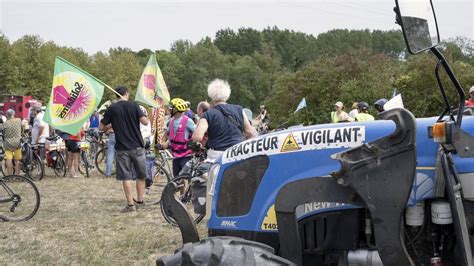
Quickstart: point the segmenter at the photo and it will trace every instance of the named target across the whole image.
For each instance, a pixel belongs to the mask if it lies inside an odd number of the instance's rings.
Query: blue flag
[[[306,101],[305,97],[303,97],[294,113],[298,112],[299,110],[307,107],[306,102]]]

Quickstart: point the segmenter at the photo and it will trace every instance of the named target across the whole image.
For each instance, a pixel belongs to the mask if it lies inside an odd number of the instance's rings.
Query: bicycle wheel
[[[66,173],[66,166],[64,158],[62,154],[61,153],[57,153],[57,157],[55,161],[53,163],[53,168],[56,176],[59,177],[65,177]]]
[[[91,142],[90,144],[90,148],[87,153],[89,163],[90,162],[94,162],[97,153],[98,147],[97,148],[98,144],[97,142]]]
[[[33,152],[33,156],[31,162],[27,165],[23,166],[26,171],[25,171],[27,176],[35,181],[37,181],[41,180],[44,176],[44,164],[41,159],[39,155]]]
[[[0,162],[0,175],[1,175],[0,177],[7,176],[8,174],[6,161],[5,159],[1,161]],[[14,161],[13,162],[13,174],[17,174],[15,170],[15,164],[18,162]]]
[[[40,205],[40,194],[35,184],[30,178],[17,175],[11,175],[0,178],[0,220],[9,221],[26,221],[33,217],[36,213]]]
[[[79,172],[83,175],[85,175],[85,177],[89,178],[89,165],[87,156],[86,152],[82,151],[81,150],[80,159],[79,168]]]
[[[175,182],[177,185],[175,191],[175,197],[178,199],[186,206],[187,210],[197,225],[205,216],[205,213],[199,214],[194,212],[194,208],[192,202],[192,197],[191,182],[189,176],[181,175],[173,179],[169,182]],[[176,221],[166,213],[165,208],[160,200],[160,208],[163,216],[166,221],[173,226],[177,226]]]
[[[163,190],[167,183],[171,180],[171,176],[166,169],[165,169],[159,165],[153,165],[152,172],[153,177],[153,181],[151,185],[146,191],[145,199],[147,205],[152,205],[159,204],[161,199],[161,195]]]
[[[2,160],[1,162],[0,160],[0,172],[2,176],[6,176],[7,174],[6,160]]]
[[[105,175],[106,165],[106,150],[102,149],[100,149],[97,153],[95,157],[95,161],[94,162],[97,169],[102,175]]]
[[[95,157],[95,165],[98,171],[103,175],[105,175],[106,171],[107,152],[107,148],[103,149],[100,149],[97,153]],[[115,160],[113,160],[111,176],[115,174]]]

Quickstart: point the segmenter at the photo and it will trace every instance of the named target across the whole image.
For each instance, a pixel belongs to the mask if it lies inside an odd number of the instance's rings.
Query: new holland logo
[[[280,151],[282,152],[286,152],[293,151],[301,149],[300,148],[295,138],[291,132],[285,139],[282,146]]]

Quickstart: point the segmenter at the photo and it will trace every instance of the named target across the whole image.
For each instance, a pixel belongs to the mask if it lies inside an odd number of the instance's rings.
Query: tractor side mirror
[[[396,0],[396,5],[395,9],[397,23],[401,26],[406,44],[409,52],[413,54],[416,54],[431,48],[437,46],[440,41],[438,31],[435,15],[431,0]]]

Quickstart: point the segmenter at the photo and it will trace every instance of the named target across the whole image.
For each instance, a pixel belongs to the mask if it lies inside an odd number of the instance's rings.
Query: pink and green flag
[[[156,59],[154,52],[150,57],[147,64],[144,69],[138,85],[135,100],[156,108],[159,108],[161,101],[164,105],[168,105],[170,99],[170,95],[164,80],[163,76],[159,67],[156,61]]]
[[[80,129],[89,118],[97,107],[100,102],[103,95],[105,84],[101,81],[62,58],[57,56],[55,60],[53,83],[51,95],[47,106],[44,121],[56,129],[72,134],[77,134]]]

